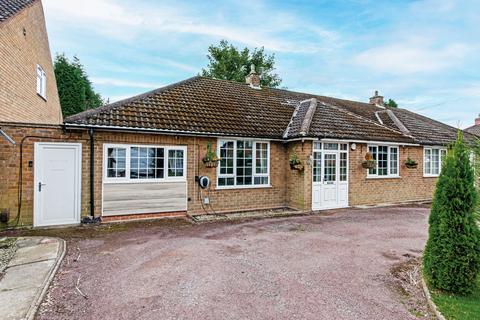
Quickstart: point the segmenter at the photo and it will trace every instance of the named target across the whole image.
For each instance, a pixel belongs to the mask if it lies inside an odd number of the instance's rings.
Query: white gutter
[[[382,141],[366,140],[362,140],[342,139],[336,139],[325,138],[321,139],[315,139],[319,141],[333,142],[340,141],[350,143],[354,142],[355,143],[377,144],[397,145],[402,146],[421,146],[421,144],[410,143],[394,142]]]
[[[109,126],[99,125],[77,124],[73,124],[65,123],[65,127],[74,127],[86,129],[91,128],[97,128],[107,130],[111,130],[127,132],[134,133],[143,133],[147,132],[153,134],[177,135],[188,136],[206,136],[204,137],[212,136],[226,138],[245,138],[261,140],[280,141],[286,141],[282,139],[268,138],[248,137],[240,135],[231,135],[229,136],[224,133],[204,132],[186,131],[179,130],[177,131],[161,129],[142,128],[132,127]]]

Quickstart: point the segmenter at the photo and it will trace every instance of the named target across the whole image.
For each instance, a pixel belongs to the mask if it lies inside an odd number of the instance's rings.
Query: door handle
[[[38,184],[38,191],[41,192],[42,190],[42,186],[45,186],[47,184],[42,184],[40,181]]]

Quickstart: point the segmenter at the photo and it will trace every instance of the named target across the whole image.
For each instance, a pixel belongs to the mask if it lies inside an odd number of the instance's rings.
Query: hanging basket
[[[302,171],[304,170],[304,168],[303,164],[299,163],[300,164],[290,164],[290,168],[293,170]]]
[[[407,164],[407,163],[405,164],[406,168],[411,169],[417,169],[418,167],[418,163],[409,163]]]
[[[376,161],[372,160],[366,160],[362,162],[362,167],[366,169],[371,169],[375,168],[376,164]]]
[[[218,166],[219,160],[215,161],[211,160],[206,160],[208,161],[203,161],[203,162],[205,166],[205,167],[210,168],[214,168]]]

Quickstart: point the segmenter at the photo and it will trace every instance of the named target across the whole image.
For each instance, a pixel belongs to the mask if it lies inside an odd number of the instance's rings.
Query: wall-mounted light
[[[357,147],[356,143],[352,143],[350,147],[352,151],[355,151]]]

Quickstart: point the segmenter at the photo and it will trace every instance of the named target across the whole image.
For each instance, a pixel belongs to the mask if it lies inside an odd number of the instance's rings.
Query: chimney
[[[370,104],[374,104],[374,105],[383,107],[384,105],[384,97],[379,95],[377,90],[376,89],[374,96],[370,98]]]
[[[251,67],[249,75],[245,78],[246,83],[250,85],[251,88],[257,89],[261,89],[260,84],[260,76],[256,73],[254,64],[251,64]]]
[[[480,113],[479,115],[475,120],[475,125],[480,125]]]

